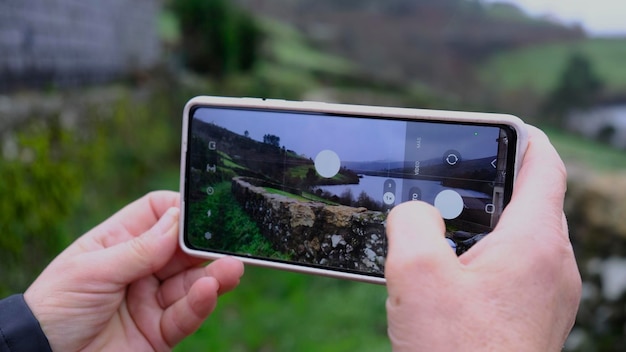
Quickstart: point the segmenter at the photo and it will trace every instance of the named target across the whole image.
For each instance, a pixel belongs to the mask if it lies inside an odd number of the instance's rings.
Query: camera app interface
[[[438,208],[446,223],[448,242],[460,255],[493,229],[510,195],[506,170],[512,158],[515,135],[507,127],[330,115],[322,114],[203,107],[193,110],[189,127],[186,173],[186,194],[185,239],[189,248],[285,262],[295,262],[315,267],[331,267],[339,270],[377,276],[383,276],[386,250],[385,219],[391,209],[402,202],[417,200],[428,202]]]

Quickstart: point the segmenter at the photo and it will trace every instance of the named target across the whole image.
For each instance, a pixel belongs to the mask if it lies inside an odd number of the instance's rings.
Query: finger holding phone
[[[389,251],[386,266],[386,277],[389,296],[387,302],[388,330],[394,351],[438,350],[541,351],[559,351],[573,325],[581,294],[581,279],[576,264],[563,211],[563,201],[566,185],[566,177],[564,165],[544,134],[537,129],[529,127],[530,137],[528,147],[512,198],[494,231],[459,258],[451,251],[443,236],[444,226],[436,209],[424,203],[412,202],[394,208],[388,219]]]

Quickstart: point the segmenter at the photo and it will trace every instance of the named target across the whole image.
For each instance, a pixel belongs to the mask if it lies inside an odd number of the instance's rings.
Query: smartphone
[[[209,259],[235,255],[245,263],[287,270],[383,284],[386,250],[385,220],[390,210],[402,202],[421,200],[434,205],[440,212],[446,224],[446,239],[459,256],[494,228],[511,196],[516,175],[527,144],[525,125],[519,118],[510,115],[258,99],[201,96],[191,99],[184,108],[181,156],[181,212],[180,245],[187,254]]]

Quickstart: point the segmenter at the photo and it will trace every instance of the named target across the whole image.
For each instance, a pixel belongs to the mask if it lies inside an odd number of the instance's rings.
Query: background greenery
[[[623,92],[626,88],[626,70],[624,70],[623,59],[626,55],[626,41],[622,38],[595,38],[571,42],[545,44],[522,48],[497,55],[487,61],[481,69],[482,78],[497,84],[501,89],[510,90],[531,89],[540,94],[547,94],[558,85],[559,74],[565,67],[567,60],[574,52],[586,57],[592,62],[597,73],[610,91]]]

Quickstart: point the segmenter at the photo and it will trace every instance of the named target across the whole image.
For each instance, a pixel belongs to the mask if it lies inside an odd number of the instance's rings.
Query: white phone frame
[[[190,113],[195,106],[203,106],[264,109],[276,111],[284,110],[292,112],[341,114],[353,117],[365,116],[380,117],[395,119],[409,119],[454,122],[494,124],[511,126],[517,132],[517,141],[514,165],[514,184],[528,143],[528,137],[526,126],[522,120],[515,116],[507,114],[453,111],[357,105],[304,101],[291,101],[272,99],[220,97],[216,96],[197,96],[188,101],[183,110],[180,183],[180,214],[179,245],[184,252],[192,256],[209,260],[213,260],[228,256],[233,256],[248,264],[302,273],[380,284],[385,284],[384,277],[366,275],[321,268],[252,258],[198,250],[186,246],[184,237],[185,205],[185,190],[187,142]]]

